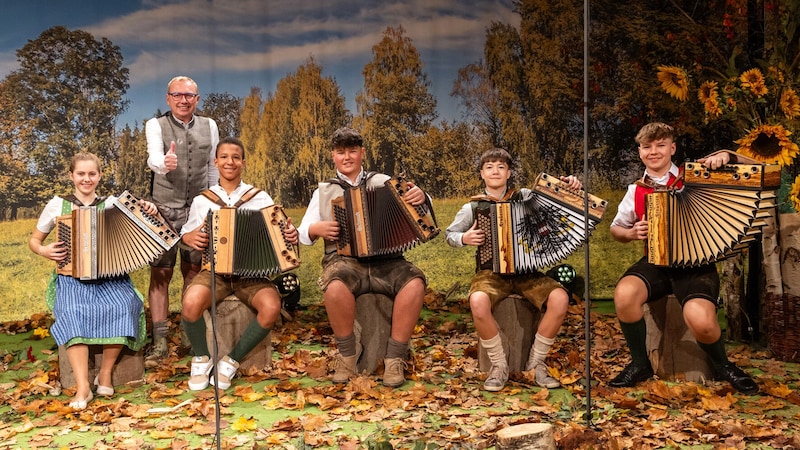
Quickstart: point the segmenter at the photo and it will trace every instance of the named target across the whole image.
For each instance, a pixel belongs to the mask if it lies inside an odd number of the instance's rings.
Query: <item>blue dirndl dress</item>
[[[59,275],[53,270],[47,289],[47,305],[52,310],[55,320],[50,331],[57,344],[69,346],[75,344],[123,344],[136,352],[144,345],[146,337],[146,326],[142,294],[134,286],[128,275],[98,280],[84,281],[65,275]],[[63,214],[69,214],[72,209],[72,203],[65,200]]]

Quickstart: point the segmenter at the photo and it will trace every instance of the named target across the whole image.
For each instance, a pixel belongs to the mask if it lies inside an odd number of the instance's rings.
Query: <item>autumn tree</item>
[[[266,166],[267,168],[266,153],[262,137],[261,120],[263,105],[261,89],[256,87],[251,87],[250,94],[244,98],[240,117],[239,121],[240,131],[239,137],[244,145],[246,150],[246,171],[244,175],[248,182],[259,188],[264,189],[274,195],[269,189],[267,185]]]
[[[423,63],[418,52],[401,25],[395,28],[389,27],[384,31],[382,40],[372,48],[373,58],[363,69],[364,87],[357,95],[356,101],[358,112],[353,125],[363,134],[368,153],[367,158],[370,167],[385,173],[394,174],[404,169],[404,157],[415,150],[412,145],[413,137],[423,135],[437,116],[435,99],[428,90],[430,86],[427,75],[423,70]]]
[[[220,137],[240,137],[240,118],[243,108],[243,102],[240,98],[228,93],[213,93],[203,96],[202,110],[197,113],[210,118],[217,122]]]
[[[106,38],[97,40],[90,34],[82,30],[71,31],[58,25],[45,31],[37,39],[30,41],[16,53],[20,67],[3,79],[0,109],[0,128],[3,132],[2,147],[24,162],[30,178],[21,177],[22,182],[14,184],[14,188],[27,196],[12,196],[16,202],[11,208],[42,203],[45,198],[69,189],[65,175],[70,157],[76,152],[83,149],[91,151],[107,162],[115,157],[117,149],[115,138],[115,121],[128,105],[124,97],[128,87],[128,69],[122,66],[122,54],[119,48]]]
[[[497,115],[500,111],[499,104],[499,94],[496,88],[488,79],[487,68],[483,62],[469,64],[459,70],[450,95],[459,98],[464,109],[463,118],[469,123],[477,127],[489,137],[494,147],[505,147],[502,143],[502,128],[500,119]]]
[[[152,173],[147,165],[147,144],[144,132],[144,124],[141,129],[137,126],[132,131],[128,125],[119,133],[118,141],[119,149],[118,157],[112,164],[111,168],[117,185],[115,191],[127,190],[139,198],[147,198],[151,192],[151,177]]]
[[[345,106],[345,101],[335,80],[331,77],[322,77],[322,68],[312,57],[296,70],[279,81],[275,92],[266,98],[259,128],[258,148],[264,150],[264,179],[255,181],[264,183],[265,189],[286,205],[299,205],[307,203],[317,182],[332,175],[331,168],[329,139],[335,129],[350,122],[350,115]]]

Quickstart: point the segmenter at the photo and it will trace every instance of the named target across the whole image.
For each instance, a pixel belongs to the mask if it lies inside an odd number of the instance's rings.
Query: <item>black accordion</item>
[[[776,204],[776,190],[780,185],[780,169],[779,165],[749,164],[731,164],[712,170],[696,162],[685,162],[683,171],[684,181],[682,190],[662,189],[645,196],[645,217],[649,225],[646,253],[649,262],[659,266],[690,267],[716,262],[732,256],[744,248],[757,237]]]
[[[68,245],[67,259],[57,263],[57,273],[84,280],[92,280],[120,276],[149,264],[178,243],[180,237],[166,222],[158,212],[154,215],[147,214],[137,198],[125,191],[113,204],[100,211],[95,207],[83,207],[73,210],[71,214],[60,216],[56,219],[56,239]]]
[[[420,243],[426,242],[438,235],[440,231],[437,225],[430,202],[415,206],[407,204],[402,198],[408,190],[410,185],[401,177],[388,179],[383,186],[375,187],[359,186],[346,188],[343,195],[331,201],[332,217],[339,224],[340,228],[337,244],[337,254],[360,258],[391,254],[404,251]]]
[[[488,207],[476,209],[475,214],[478,228],[485,232],[485,241],[476,251],[476,270],[489,270],[501,274],[521,274],[530,273],[553,265],[566,258],[585,242],[602,218],[608,201],[582,191],[569,189],[568,185],[557,178],[543,173],[538,177],[530,198],[526,200],[490,203]],[[584,195],[588,198],[588,221],[585,214]]]
[[[202,262],[202,269],[210,270],[213,257],[215,273],[245,277],[264,278],[294,269],[300,265],[299,248],[285,238],[285,228],[288,218],[280,205],[273,205],[259,210],[232,208],[222,208],[208,213],[205,224],[205,229],[211,236],[211,241],[203,253]]]

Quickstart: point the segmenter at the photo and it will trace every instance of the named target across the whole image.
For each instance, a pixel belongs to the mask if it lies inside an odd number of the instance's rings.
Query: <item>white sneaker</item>
[[[218,383],[215,383],[213,374],[210,379],[210,383],[218,387],[223,390],[227,389],[231,386],[232,380],[235,376],[239,367],[239,363],[226,355],[217,363],[217,373],[219,378]]]
[[[213,366],[213,365],[208,356],[196,356],[192,358],[190,378],[188,384],[190,390],[201,390],[206,388],[209,383],[209,374]]]
[[[548,367],[543,363],[541,363],[535,366],[535,371],[534,375],[535,379],[535,383],[539,386],[545,388],[552,389],[560,387],[560,382],[551,376],[549,373]]]
[[[484,389],[491,392],[496,392],[502,390],[508,379],[508,365],[495,365],[493,364],[490,369],[484,384]]]

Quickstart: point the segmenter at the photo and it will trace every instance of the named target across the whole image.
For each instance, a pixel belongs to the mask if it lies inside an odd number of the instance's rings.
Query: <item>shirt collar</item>
[[[337,170],[337,177],[342,180],[353,186],[357,186],[361,184],[363,182],[364,178],[366,175],[366,173],[362,167],[357,177],[356,178],[356,182],[354,183],[350,181],[349,177],[346,176]]]

